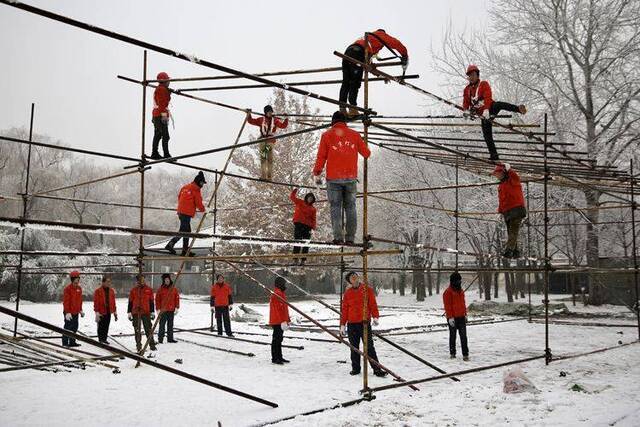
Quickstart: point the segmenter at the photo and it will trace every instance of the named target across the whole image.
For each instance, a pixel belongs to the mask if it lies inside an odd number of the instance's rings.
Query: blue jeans
[[[355,235],[357,227],[356,197],[357,187],[357,179],[341,179],[339,180],[331,180],[327,181],[327,194],[330,205],[332,227],[334,240],[342,240],[353,242],[355,239]],[[346,222],[343,239],[343,210]]]

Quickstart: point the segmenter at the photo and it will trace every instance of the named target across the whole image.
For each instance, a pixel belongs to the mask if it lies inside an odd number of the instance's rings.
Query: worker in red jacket
[[[163,158],[159,153],[158,148],[160,140],[162,140],[162,145],[164,158],[171,158],[168,147],[168,143],[170,138],[168,125],[171,115],[168,107],[171,99],[171,93],[169,89],[169,75],[165,72],[161,72],[157,74],[158,85],[154,92],[154,107],[152,113],[152,122],[154,126],[154,134],[152,142],[152,151],[151,158],[155,160]]]
[[[180,302],[179,291],[174,285],[170,274],[166,273],[161,276],[162,284],[155,297],[155,308],[159,316],[159,320],[158,343],[163,343],[164,336],[166,331],[168,343],[176,343],[173,334],[173,329],[174,317],[179,313]]]
[[[494,117],[504,110],[522,114],[526,114],[527,110],[525,105],[517,105],[499,101],[493,101],[492,96],[491,88],[488,82],[479,79],[479,70],[477,66],[472,64],[468,66],[466,73],[468,77],[469,84],[465,87],[463,95],[463,107],[465,111],[465,116],[472,118],[476,115],[481,117],[481,123],[483,135],[486,144],[489,151],[491,160],[499,160],[499,156],[496,149],[493,137],[492,128],[492,121]]]
[[[154,342],[151,320],[155,320],[154,298],[153,291],[145,282],[145,278],[141,273],[136,276],[137,283],[131,290],[129,294],[128,307],[128,318],[133,324],[137,350],[138,354],[142,350],[141,331],[141,323],[144,328],[146,337],[149,341],[149,346],[152,351],[156,351],[155,340]]]
[[[216,282],[212,284],[210,292],[210,305],[212,313],[215,313],[215,317],[217,326],[217,335],[223,335],[223,324],[224,326],[224,331],[228,337],[234,337],[231,329],[230,312],[232,309],[233,299],[231,286],[225,282],[224,277],[221,273],[216,276]]]
[[[179,232],[191,233],[191,219],[195,216],[196,211],[205,212],[205,208],[202,200],[201,189],[206,182],[203,172],[199,171],[197,175],[192,182],[183,186],[178,195],[178,202],[177,213],[180,223]],[[174,247],[176,243],[180,240],[181,236],[176,236],[171,239],[165,247],[171,254],[176,254]],[[195,256],[192,252],[187,253],[189,246],[189,237],[182,237],[183,243],[181,256]]]
[[[369,55],[370,60],[375,55],[377,55],[382,48],[386,47],[392,51],[397,51],[400,55],[403,69],[405,72],[408,65],[408,52],[405,46],[397,39],[389,35],[383,29],[379,29],[371,33],[367,33],[366,38],[361,38],[357,40],[352,44],[348,46],[344,54],[349,57],[365,63],[365,47],[368,47]],[[346,106],[347,100],[350,105],[356,106],[359,89],[361,85],[363,74],[363,68],[360,66],[343,58],[342,63],[342,82],[339,95],[339,101],[342,103],[340,108],[343,113],[347,115]],[[349,116],[356,116],[359,114],[357,109],[349,106]]]
[[[272,181],[273,160],[274,162],[273,149],[277,139],[268,139],[274,136],[278,128],[283,129],[288,128],[288,118],[283,121],[273,115],[273,109],[271,105],[264,106],[264,117],[253,118],[251,114],[251,110],[247,110],[247,122],[255,126],[259,127],[261,139],[265,139],[259,145],[259,149],[261,168],[261,180]]]
[[[94,292],[93,299],[93,303],[95,315],[95,320],[97,324],[97,333],[99,341],[104,344],[110,344],[107,340],[111,317],[112,313],[116,322],[118,318],[116,307],[115,290],[111,287],[112,281],[111,276],[107,274],[102,276],[101,285]]]
[[[78,317],[84,317],[84,313],[82,307],[82,289],[80,286],[80,274],[77,270],[70,273],[70,279],[71,283],[64,288],[63,295],[63,303],[64,329],[68,330],[75,333],[78,329],[79,324]],[[63,335],[62,338],[62,345],[69,347],[79,347],[79,345],[74,338]]]
[[[371,330],[371,320],[373,317],[373,325],[378,327],[379,321],[379,313],[374,291],[372,287],[360,282],[360,278],[358,274],[352,271],[346,275],[347,288],[344,293],[342,300],[340,323],[340,333],[344,336],[346,330],[351,346],[359,349],[361,339],[364,345],[364,328],[366,325],[367,331],[367,353],[370,358],[377,362],[378,360],[373,341],[373,336]],[[360,354],[352,349],[351,352],[351,359],[352,369],[349,375],[359,375],[361,370]],[[388,374],[377,365],[372,364],[373,371],[376,376],[383,377]],[[364,314],[364,309],[365,299],[366,297],[367,311],[366,317]]]
[[[311,239],[311,231],[316,228],[316,209],[314,205],[316,199],[314,193],[308,193],[304,196],[304,200],[297,197],[298,189],[294,189],[290,194],[290,199],[294,204],[295,206],[293,218],[294,228],[294,240],[307,240]],[[295,254],[300,253],[307,254],[309,249],[308,246],[301,247],[299,246],[294,246],[293,253]],[[306,258],[299,259],[300,265],[304,265]],[[298,259],[294,257],[294,264],[298,264]]]
[[[512,169],[508,163],[497,165],[492,173],[500,182],[498,186],[498,195],[499,203],[498,212],[502,214],[507,227],[507,240],[505,244],[505,250],[503,254],[504,258],[519,258],[521,255],[518,246],[518,237],[521,223],[527,214],[520,178],[516,171]]]
[[[466,331],[466,309],[465,294],[462,288],[462,276],[457,272],[450,274],[450,284],[443,294],[443,301],[447,320],[449,328],[449,340],[450,358],[456,358],[456,331],[460,336],[462,352],[464,361],[469,361],[469,354]]]
[[[358,154],[365,158],[370,158],[370,151],[358,132],[349,128],[345,122],[346,118],[342,112],[338,111],[333,114],[332,121],[332,127],[322,134],[313,173],[318,184],[322,183],[320,176],[326,164],[327,195],[330,207],[333,236],[333,243],[338,244],[354,244],[357,225],[356,199],[358,168]],[[345,229],[343,234],[343,210],[346,221]]]
[[[271,349],[272,363],[281,365],[285,363],[289,363],[289,360],[284,359],[282,353],[282,346],[284,330],[288,330],[291,320],[289,314],[286,293],[286,280],[279,276],[275,278],[275,283],[273,293],[271,294],[270,301],[269,324],[273,330]]]

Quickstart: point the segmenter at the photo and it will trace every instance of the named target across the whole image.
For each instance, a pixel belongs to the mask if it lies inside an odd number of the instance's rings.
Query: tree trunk
[[[599,268],[599,241],[598,228],[592,224],[599,222],[599,210],[595,209],[591,209],[584,212],[589,220],[586,227],[587,231],[586,249],[587,265],[593,268]],[[590,272],[588,275],[589,304],[596,305],[601,305],[604,301],[604,296],[602,291],[597,284],[597,273]],[[594,208],[598,206],[600,196],[599,192],[592,190],[584,190],[586,202],[588,208]]]
[[[413,288],[415,289],[416,297],[417,301],[421,302],[425,300],[425,287],[424,274],[424,270],[418,269],[414,269],[413,274]]]
[[[433,281],[432,274],[429,270],[426,274],[427,283],[428,295],[431,296],[433,295]]]
[[[392,281],[392,288],[393,294],[396,294],[396,278],[393,278]]]
[[[399,287],[399,292],[400,296],[405,296],[406,282],[406,278],[405,274],[403,274],[400,276]]]
[[[438,259],[437,263],[438,271],[436,277],[436,281],[435,285],[436,289],[436,294],[440,294],[440,283],[442,276],[441,267],[442,269],[442,260]]]

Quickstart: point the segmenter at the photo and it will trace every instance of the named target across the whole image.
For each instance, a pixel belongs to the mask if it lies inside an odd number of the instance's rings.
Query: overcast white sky
[[[410,53],[410,73],[420,73],[419,86],[438,92],[439,77],[431,72],[429,46],[437,45],[450,19],[458,29],[480,25],[486,18],[487,1],[383,1],[349,2],[342,0],[304,1],[123,1],[70,0],[53,2],[29,0],[29,4],[218,63],[252,73],[280,70],[334,66],[340,63],[333,50],[342,51],[364,32],[382,28],[404,42]],[[30,102],[36,102],[35,131],[58,139],[71,146],[139,156],[141,109],[141,87],[115,78],[120,74],[140,79],[142,67],[141,49],[0,4],[0,50],[3,60],[0,69],[0,129],[28,125]],[[231,144],[242,119],[242,114],[174,96],[172,103],[176,129],[172,131],[171,152],[175,155]],[[371,104],[378,112],[387,114],[416,113],[430,101],[396,85],[378,83],[371,92]],[[149,71],[154,75],[163,69],[173,77],[215,75],[215,71],[156,53],[149,52]],[[204,97],[260,111],[273,89],[238,90],[201,93]],[[193,162],[210,167],[220,167],[224,156],[214,155]],[[312,91],[336,98],[339,88],[335,86],[309,86]],[[147,108],[147,145],[153,135],[149,112],[153,101],[149,96]],[[312,100],[325,113],[332,113],[336,107]],[[329,78],[330,73],[308,77],[308,80]],[[300,76],[293,76],[290,81],[300,80]]]

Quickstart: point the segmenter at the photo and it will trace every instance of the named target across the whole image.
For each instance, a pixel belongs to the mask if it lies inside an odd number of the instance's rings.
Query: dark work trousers
[[[294,225],[294,239],[299,240],[307,240],[311,238],[311,233],[312,229],[308,225],[296,222]],[[294,254],[301,253],[306,254],[309,250],[308,246],[301,247],[299,246],[294,246],[293,251]],[[307,258],[302,258],[303,263]],[[294,259],[295,263],[298,259]]]
[[[173,333],[174,311],[164,311],[160,313],[159,325],[158,338],[159,343],[163,341],[165,334],[165,329],[168,341],[174,341]]]
[[[507,228],[507,241],[505,245],[507,249],[516,250],[518,247],[518,238],[520,227],[522,221],[526,216],[526,207],[516,207],[504,213],[503,215]]]
[[[280,324],[276,325],[271,325],[273,329],[273,334],[272,338],[271,349],[272,361],[279,361],[283,359],[282,350],[283,334],[283,330]]]
[[[187,215],[182,214],[178,214],[180,225],[179,232],[191,232],[191,217]],[[182,253],[186,252],[189,246],[189,237],[183,237],[183,246]],[[176,243],[181,239],[178,235],[170,240],[169,245],[173,248]]]
[[[344,59],[342,60],[342,82],[339,95],[339,100],[342,102],[348,102],[352,105],[357,105],[357,99],[363,76],[363,69],[362,67]],[[359,45],[355,44],[350,46],[345,50],[345,55],[360,61],[364,63],[365,57],[364,48]]]
[[[482,130],[484,139],[488,149],[491,156],[497,160],[498,156],[493,137],[492,126],[492,121],[490,120],[482,119]],[[512,112],[519,112],[518,106],[506,102],[494,101],[489,109],[489,114],[492,116],[498,115],[500,111],[505,110]]]
[[[99,320],[97,324],[97,334],[100,342],[107,341],[108,334],[111,316],[111,314],[110,313],[103,315],[101,315]]]
[[[67,321],[65,317],[64,324],[64,329],[68,330],[75,333],[78,329],[78,320],[79,314],[73,314],[71,320]],[[73,338],[62,335],[62,345],[65,346],[75,345],[77,341]]]
[[[169,143],[170,138],[168,126],[168,121],[163,122],[161,117],[153,117],[152,121],[154,126],[154,134],[152,142],[152,154],[158,153],[158,148],[160,140],[162,140],[163,153],[165,157],[169,157],[168,141]]]
[[[360,349],[360,341],[363,340],[363,323],[348,323],[347,328],[348,338],[351,345],[356,348]],[[367,353],[369,357],[377,362],[378,360],[373,341],[370,322],[367,322],[368,340]],[[351,350],[351,359],[352,369],[359,372],[361,368],[361,355],[353,350]],[[380,369],[378,366],[372,365],[373,371],[379,371]]]
[[[460,337],[462,352],[463,356],[468,356],[469,352],[468,347],[466,329],[466,318],[463,316],[454,318],[454,325],[453,327],[449,325],[449,346],[451,355],[456,355],[456,331],[459,333]]]
[[[223,331],[223,324],[224,326],[224,331],[228,337],[232,335],[230,319],[229,310],[229,306],[215,306],[215,315],[217,326],[217,331],[218,335],[222,335]]]
[[[132,323],[134,328],[136,345],[138,353],[142,348],[142,341],[141,330],[140,326],[144,327],[145,334],[149,339],[149,346],[151,350],[155,350],[155,342],[153,338],[152,331],[152,325],[149,313],[147,314],[139,315],[134,313]]]

